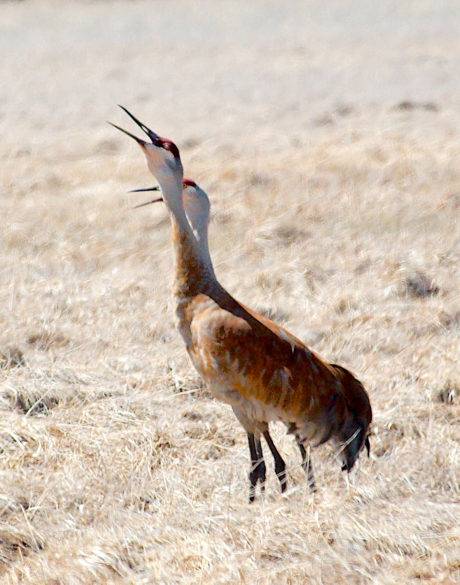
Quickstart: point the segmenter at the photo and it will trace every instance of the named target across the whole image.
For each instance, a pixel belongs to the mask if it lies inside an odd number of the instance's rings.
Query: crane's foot
[[[266,472],[266,468],[264,460],[259,459],[251,469],[249,476],[250,483],[249,498],[249,502],[251,503],[255,501],[257,483],[261,484],[260,485],[260,490],[263,494],[265,490]]]

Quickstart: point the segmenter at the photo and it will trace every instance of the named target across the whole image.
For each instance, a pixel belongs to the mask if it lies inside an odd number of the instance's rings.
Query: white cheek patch
[[[167,166],[173,170],[177,169],[177,161],[173,154],[169,151],[165,149],[161,148],[162,149],[158,149],[162,152],[162,157]]]
[[[173,154],[168,150],[164,148],[153,145],[148,143],[145,147],[144,153],[148,161],[156,166],[165,165],[174,170],[177,166],[177,162]]]
[[[147,145],[144,151],[145,157],[146,157],[149,169],[153,174],[161,168],[163,162],[160,156],[159,149],[151,145]]]

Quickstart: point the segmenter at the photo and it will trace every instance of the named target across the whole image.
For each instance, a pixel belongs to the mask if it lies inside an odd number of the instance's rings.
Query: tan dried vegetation
[[[460,193],[458,35],[456,2],[293,2],[290,11],[277,2],[145,2],[1,3],[0,36],[0,180],[1,250],[0,259],[0,582],[11,584],[221,584],[456,583],[460,574],[459,489],[459,382],[458,225]],[[124,195],[126,189],[152,184],[140,152],[103,122],[120,120],[115,104],[119,101],[164,134],[173,137],[181,148],[187,174],[203,184],[213,200],[211,247],[219,278],[240,300],[275,317],[327,358],[351,368],[369,388],[375,414],[372,459],[363,457],[347,483],[329,446],[313,452],[319,493],[310,495],[293,442],[276,426],[273,433],[289,465],[290,491],[282,498],[271,467],[266,498],[246,504],[247,440],[228,407],[213,401],[191,369],[172,321],[169,227],[164,207],[129,210],[140,198]]]

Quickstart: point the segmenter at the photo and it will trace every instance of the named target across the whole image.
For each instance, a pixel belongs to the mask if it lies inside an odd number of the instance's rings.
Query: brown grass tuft
[[[429,277],[421,271],[418,271],[413,274],[409,275],[405,278],[404,285],[407,292],[413,296],[422,298],[427,296],[431,296],[435,295],[439,293],[439,287],[434,283],[433,279]]]
[[[6,369],[18,367],[25,366],[26,364],[25,358],[23,352],[19,348],[15,347],[8,347],[0,352],[0,369]]]

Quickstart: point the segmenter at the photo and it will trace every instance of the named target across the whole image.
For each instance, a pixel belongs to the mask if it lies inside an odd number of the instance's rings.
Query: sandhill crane
[[[368,435],[372,412],[368,395],[361,383],[346,369],[326,362],[293,335],[267,318],[241,304],[222,287],[197,240],[187,219],[182,199],[183,171],[179,150],[173,142],[158,135],[123,108],[148,137],[150,142],[145,141],[118,126],[112,125],[135,140],[146,156],[148,167],[160,185],[171,219],[176,270],[174,290],[178,328],[193,364],[216,398],[231,405],[238,419],[247,432],[251,461],[249,501],[254,501],[256,484],[264,481],[260,435],[265,433],[269,421],[283,421],[301,444],[315,440],[318,446],[332,438],[341,445],[342,470],[351,470],[365,444],[369,453],[370,446]]]
[[[208,232],[211,205],[208,195],[196,182],[187,178],[183,178],[183,203],[186,215],[192,229],[197,242],[209,267],[214,271],[209,251]],[[271,437],[267,425],[263,434],[274,458],[276,472],[281,485],[282,493],[286,488],[286,466]],[[297,443],[302,459],[302,466],[307,476],[310,489],[315,492],[315,483],[312,465],[309,454],[302,443]],[[263,491],[265,479],[265,464],[261,445],[256,444],[258,451],[258,464],[261,468],[259,480]],[[164,201],[162,197],[158,197],[135,206],[135,208],[143,207],[150,204]],[[160,191],[158,186],[147,188],[135,189],[129,192],[139,192]]]

